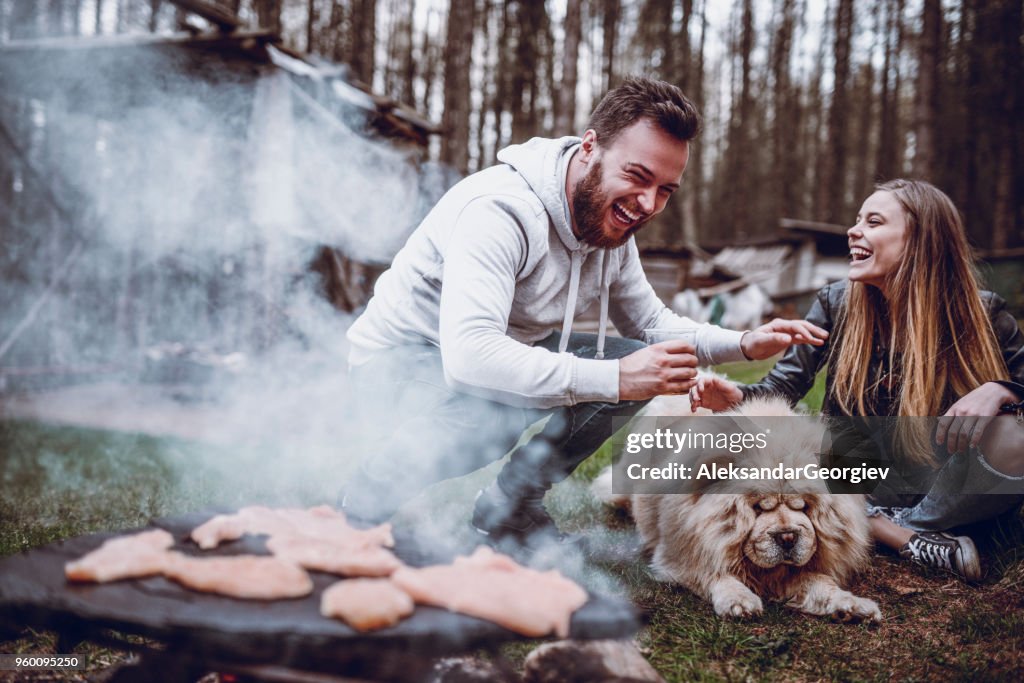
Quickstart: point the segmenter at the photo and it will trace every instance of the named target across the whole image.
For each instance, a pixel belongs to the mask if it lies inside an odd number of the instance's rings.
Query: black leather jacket
[[[830,336],[825,345],[817,347],[805,344],[793,345],[769,373],[759,383],[739,386],[745,397],[779,394],[794,404],[806,394],[814,384],[815,376],[828,361],[830,350],[837,341],[832,333],[839,310],[845,296],[846,280],[827,285],[818,292],[815,301],[806,315],[806,320],[828,331]],[[1019,400],[1024,400],[1024,337],[1015,319],[1006,309],[1006,301],[990,291],[982,291],[982,296],[1010,374],[1010,381],[1000,382],[1016,393]],[[871,376],[884,378],[891,370],[888,366],[888,349],[876,341],[872,354]],[[896,390],[888,392],[881,390],[871,408],[872,415],[891,416],[895,411]],[[826,379],[826,394],[821,411],[827,415],[842,415],[842,411],[831,394],[833,371],[830,366]],[[947,391],[940,414],[945,412],[959,397]]]

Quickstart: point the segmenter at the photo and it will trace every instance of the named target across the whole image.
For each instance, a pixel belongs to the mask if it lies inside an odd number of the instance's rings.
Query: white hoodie
[[[675,315],[659,300],[643,272],[634,239],[615,249],[598,249],[577,239],[572,233],[565,190],[567,166],[581,139],[570,137],[553,140],[538,138],[502,149],[497,158],[503,163],[467,177],[450,189],[417,227],[386,273],[381,275],[366,310],[348,330],[353,366],[365,362],[373,352],[405,345],[429,344],[440,347],[446,382],[454,388],[508,404],[544,408],[594,401],[618,402],[618,360],[581,359],[565,351],[573,320],[596,302],[601,306],[598,358],[603,356],[605,322],[610,318],[621,335],[640,340],[646,328],[697,329],[696,354],[702,366],[745,359],[739,346],[742,334]],[[559,354],[533,345],[560,327],[562,334]]]

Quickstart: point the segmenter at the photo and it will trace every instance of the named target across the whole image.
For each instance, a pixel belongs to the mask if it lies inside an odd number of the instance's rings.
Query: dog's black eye
[[[759,514],[763,512],[764,510],[760,502],[760,501],[754,503],[752,507],[755,512]]]

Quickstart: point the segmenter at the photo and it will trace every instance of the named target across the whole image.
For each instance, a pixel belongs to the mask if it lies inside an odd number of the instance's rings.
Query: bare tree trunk
[[[1000,149],[995,160],[991,162],[995,167],[994,205],[993,210],[994,218],[992,226],[991,249],[1004,249],[1009,246],[1009,238],[1012,231],[1015,215],[1013,191],[1014,179],[1012,159],[1014,152],[1010,145],[1003,145]],[[1015,207],[1018,212],[1020,207]]]
[[[436,43],[440,41],[439,36],[436,40],[432,39],[430,27],[432,18],[437,18],[437,12],[432,9],[428,11],[427,29],[423,31],[421,50],[421,57],[423,64],[421,71],[424,83],[424,94],[420,109],[429,116],[432,109],[432,103],[436,78],[437,66],[439,49]]]
[[[640,5],[636,27],[631,36],[628,60],[640,73],[672,83],[679,83],[677,58],[679,51],[678,22],[674,21],[675,0],[644,0]],[[686,208],[683,203],[682,193],[677,193],[667,203],[663,212],[638,238],[642,248],[678,248],[684,240],[683,226],[686,221]]]
[[[1007,192],[1001,196],[1006,198],[1006,204],[997,203],[997,225],[1000,221],[1004,208],[1006,217],[1006,246],[1024,246],[1024,191],[1024,137],[1019,124],[1024,120],[1024,55],[1024,49],[1020,37],[1024,30],[1024,9],[1019,2],[1015,4],[1011,2],[1006,5],[1007,19],[1002,23],[1004,34],[1003,46],[1006,51],[1006,58],[1003,64],[1006,75],[1004,82],[1014,85],[1005,90],[1004,109],[1007,141],[1006,148],[1008,170],[1006,174]]]
[[[412,103],[413,80],[415,76],[415,64],[412,54],[412,23],[415,4],[413,0],[391,0],[388,14],[391,22],[386,51],[387,61],[384,67],[384,84],[385,92],[399,101]]]
[[[564,25],[564,43],[561,82],[558,87],[554,128],[556,135],[575,133],[576,95],[578,72],[579,46],[582,35],[582,0],[568,0]]]
[[[95,35],[102,35],[102,16],[103,0],[95,0],[94,15],[94,31]]]
[[[538,133],[538,105],[540,86],[538,76],[543,56],[540,44],[547,26],[547,15],[544,3],[524,2],[519,4],[519,29],[515,55],[516,59],[512,76],[511,106],[512,116],[512,139],[517,142],[525,140]]]
[[[677,9],[675,0],[669,6],[667,28],[664,35],[666,42],[662,47],[666,56],[664,66],[665,80],[677,85],[686,92],[693,57],[691,53],[689,35],[689,24],[693,10],[693,0],[683,0],[681,21],[676,21],[675,16]],[[688,181],[686,191],[675,193],[670,199],[663,214],[664,218],[660,222],[661,231],[659,238],[666,248],[676,250],[696,243],[696,219],[692,188],[694,183]],[[689,165],[700,161],[693,159],[693,149],[699,145],[692,145]]]
[[[748,141],[752,133],[751,128],[753,123],[752,56],[754,45],[754,31],[753,0],[742,0],[738,56],[740,62],[739,91],[730,119],[728,150],[728,176],[724,181],[731,188],[729,205],[729,234],[741,237],[749,236],[753,231],[750,223],[753,179],[753,163],[751,146]]]
[[[156,33],[158,26],[159,11],[163,0],[150,0],[150,7],[148,29],[151,33]]]
[[[328,22],[327,35],[330,42],[330,58],[337,62],[342,62],[347,61],[347,34],[344,29],[346,10],[346,5],[341,2],[336,1],[331,4],[331,11]]]
[[[874,107],[874,69],[869,61],[861,65],[860,73],[855,82],[855,98],[857,102],[858,116],[855,133],[853,139],[857,142],[853,145],[854,155],[854,165],[852,189],[855,197],[866,197],[872,185],[869,169],[869,160],[873,135],[873,124],[875,120]]]
[[[538,56],[534,4],[526,0],[521,0],[517,4],[517,28],[511,75],[510,105],[511,117],[511,142],[516,143],[524,140],[531,135],[533,126],[532,111],[538,64]]]
[[[772,124],[773,166],[775,172],[771,174],[773,189],[771,193],[773,201],[771,216],[777,218],[794,215],[798,205],[797,193],[799,182],[795,173],[799,106],[790,75],[793,42],[795,29],[795,0],[782,0],[776,13],[778,23],[770,56],[773,92],[774,116]]]
[[[935,172],[936,154],[936,125],[938,101],[937,93],[941,45],[942,21],[941,0],[924,0],[922,20],[923,25],[918,56],[918,73],[915,106],[915,135],[916,141],[913,168],[915,176],[925,178],[933,178]]]
[[[677,47],[676,40],[672,30],[673,24],[674,0],[644,0],[640,7],[640,12],[632,41],[632,51],[639,51],[643,71],[653,77],[668,81],[674,81],[674,58]]]
[[[540,40],[539,44],[541,69],[537,86],[537,92],[535,96],[534,113],[535,121],[534,134],[552,137],[553,110],[557,97],[555,90],[555,55],[556,49],[554,33],[549,14],[545,8],[542,14],[542,27],[539,33]]]
[[[482,52],[480,104],[476,111],[477,118],[476,123],[476,160],[475,169],[479,170],[492,164],[493,153],[487,154],[487,142],[493,132],[488,130],[487,117],[493,106],[494,91],[493,82],[495,76],[494,72],[493,53],[494,48],[491,29],[491,20],[494,8],[491,0],[482,0],[478,13],[478,35],[483,44]]]
[[[827,212],[828,195],[829,189],[824,182],[829,160],[824,148],[827,142],[826,127],[826,112],[824,104],[823,80],[825,71],[827,44],[832,31],[826,18],[816,56],[815,64],[807,99],[808,111],[808,124],[805,128],[807,157],[813,166],[810,203],[812,213],[817,220],[821,220]],[[831,3],[826,11],[826,17],[830,17],[833,10]]]
[[[353,0],[351,14],[349,44],[351,48],[349,63],[356,77],[367,85],[372,85],[375,71],[376,19],[376,0]]]
[[[71,0],[70,6],[71,16],[71,25],[70,27],[71,35],[78,36],[81,34],[81,0]],[[2,27],[0,27],[0,35],[2,35]]]
[[[470,91],[470,66],[473,44],[475,3],[462,0],[450,0],[444,63],[444,111],[442,123],[446,133],[442,142],[441,161],[464,173],[468,170],[469,150],[469,122],[471,104]]]
[[[691,50],[689,27],[693,12],[693,0],[682,0],[682,19],[677,40],[676,39],[677,50],[675,61],[677,76],[676,81],[678,86],[686,93],[691,82],[693,67],[693,57]]]
[[[617,81],[615,70],[616,45],[618,34],[618,27],[621,11],[621,0],[603,0],[603,59],[605,80],[603,91],[606,91],[615,85]],[[597,93],[598,99],[604,93]]]
[[[402,19],[400,15],[399,0],[387,0],[387,9],[386,13],[390,24],[386,33],[386,42],[384,48],[386,62],[382,65],[383,79],[383,89],[386,94],[393,96],[397,87],[396,81],[398,74],[396,53],[398,49],[399,29]]]
[[[990,73],[988,77],[992,87],[987,111],[992,120],[991,134],[994,139],[995,159],[987,159],[983,162],[993,166],[990,172],[995,176],[991,193],[993,208],[991,248],[1002,249],[1009,247],[1016,228],[1016,241],[1018,245],[1024,242],[1020,228],[1024,226],[1024,202],[1019,195],[1014,196],[1014,190],[1024,185],[1015,171],[1019,172],[1021,167],[1020,130],[1024,105],[1021,92],[1024,75],[1021,41],[1024,9],[1017,0],[998,0],[986,4],[985,32],[992,60],[989,66],[997,70],[995,74]]]
[[[688,217],[684,224],[684,244],[691,246],[698,243],[707,221],[704,215],[704,196],[706,184],[704,174],[704,162],[701,144],[691,146],[688,164],[691,189],[687,194],[688,205],[683,212]],[[693,87],[690,94],[696,106],[703,116],[707,115],[705,108],[706,103],[704,90],[705,48],[707,25],[706,9],[708,0],[704,0],[701,6],[700,18],[701,26],[694,73]]]
[[[405,103],[412,104],[415,98],[416,62],[414,55],[414,32],[413,19],[416,9],[416,0],[409,0],[409,14],[403,25],[403,50],[400,56],[401,67],[400,90],[400,100]]]
[[[307,0],[307,7],[306,40],[306,51],[311,54],[316,51],[314,42],[316,30],[316,25],[318,21],[318,16],[316,0]]]
[[[36,2],[32,0],[13,0],[11,7],[10,22],[10,39],[31,39],[39,36],[39,16]]]
[[[834,84],[832,100],[829,112],[828,130],[829,138],[829,162],[826,167],[827,174],[824,179],[826,196],[824,215],[827,222],[840,223],[848,213],[846,194],[848,115],[850,68],[850,52],[853,27],[853,0],[839,0],[835,20],[834,69]]]
[[[885,44],[880,101],[880,119],[878,148],[875,172],[876,179],[884,181],[899,176],[898,161],[901,151],[899,141],[897,112],[899,97],[900,73],[899,65],[902,47],[902,26],[903,0],[879,0],[886,8]]]
[[[64,25],[65,11],[65,0],[48,0],[46,16],[46,35],[51,36],[59,36],[64,35],[65,31]]]
[[[502,6],[500,26],[498,27],[496,48],[498,52],[495,89],[493,108],[495,136],[495,151],[499,150],[504,147],[507,142],[504,127],[504,114],[508,110],[507,105],[511,99],[508,78],[511,43],[513,28],[509,2],[502,2]]]
[[[254,7],[256,11],[259,27],[280,34],[281,30],[281,13],[283,0],[254,0]]]

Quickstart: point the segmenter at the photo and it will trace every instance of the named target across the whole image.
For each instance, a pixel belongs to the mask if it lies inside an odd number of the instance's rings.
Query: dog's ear
[[[814,526],[818,544],[818,549],[812,562],[814,570],[831,576],[841,584],[845,583],[852,575],[866,566],[869,560],[870,537],[866,518],[863,513],[863,497],[855,494],[827,494],[804,496],[808,503],[805,511]]]

